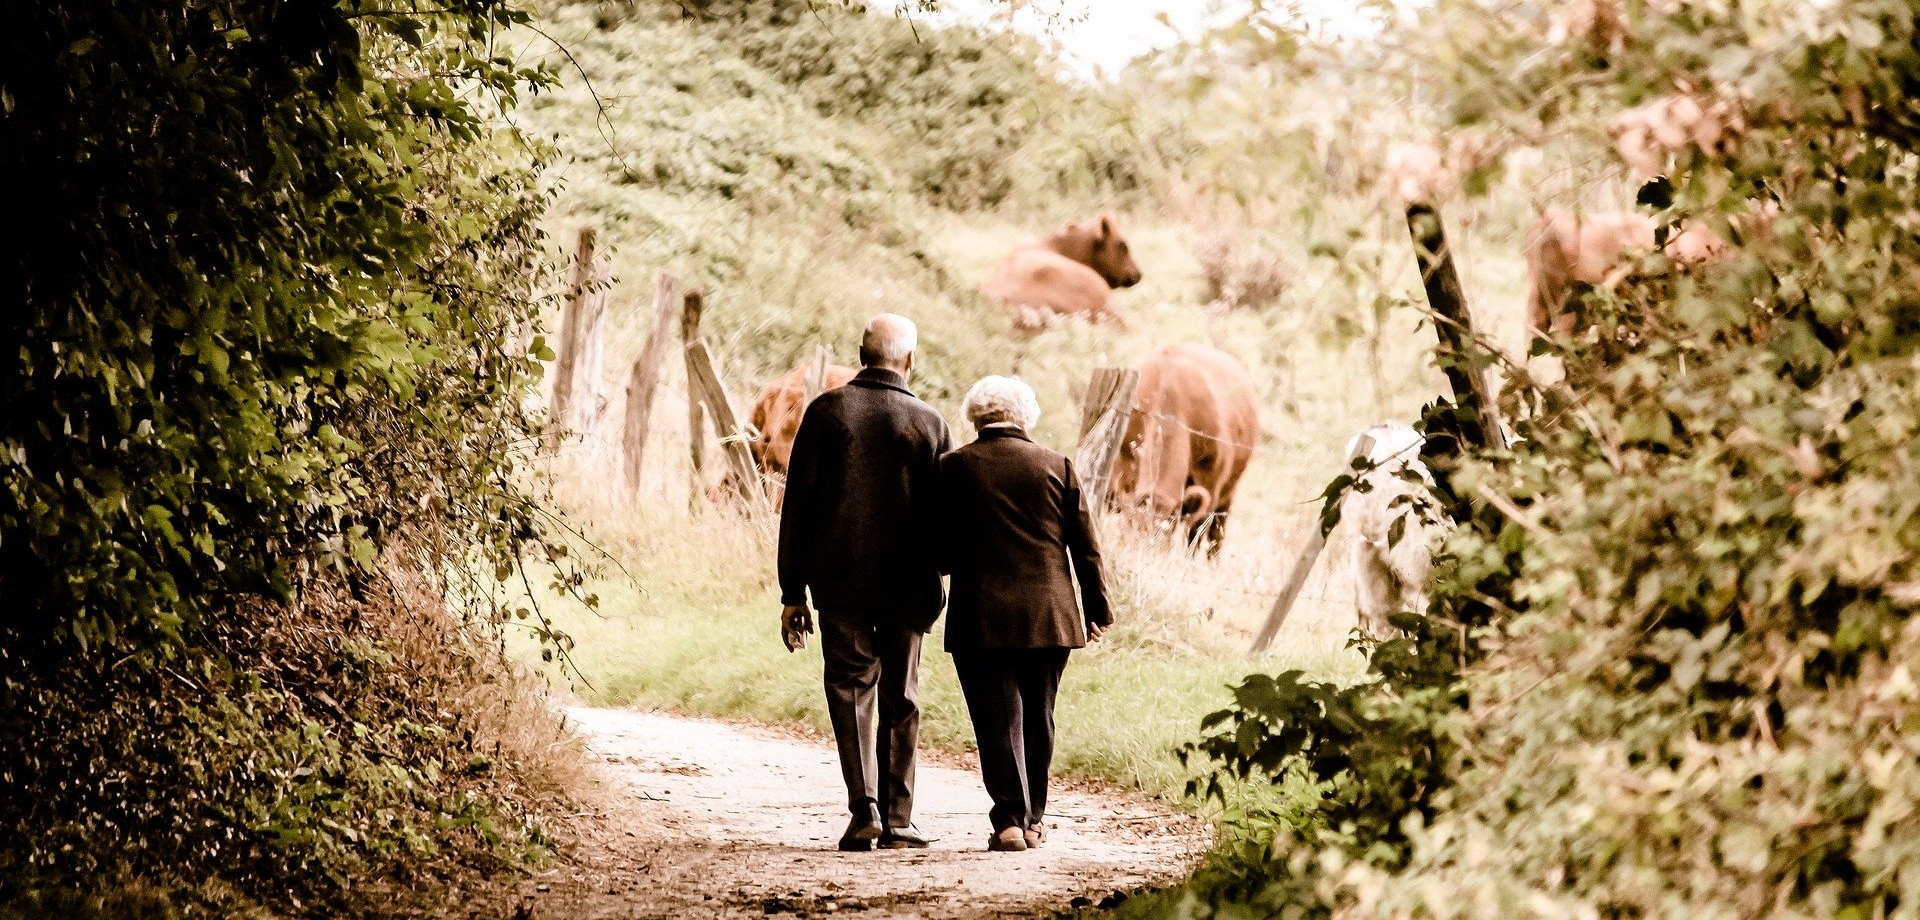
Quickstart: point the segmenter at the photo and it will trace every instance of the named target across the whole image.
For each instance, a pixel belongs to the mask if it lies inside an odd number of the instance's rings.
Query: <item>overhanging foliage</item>
[[[1328,790],[1322,807],[1234,852],[1177,901],[1194,916],[1893,917],[1919,914],[1920,723],[1915,722],[1920,556],[1920,253],[1914,89],[1920,78],[1920,33],[1911,4],[1844,0],[1833,3],[1596,2],[1519,10],[1445,1],[1420,20],[1456,122],[1519,143],[1613,145],[1623,113],[1676,100],[1704,114],[1687,128],[1620,151],[1628,164],[1655,163],[1673,184],[1673,203],[1656,217],[1711,227],[1731,244],[1729,257],[1682,272],[1655,255],[1624,288],[1585,296],[1587,331],[1549,346],[1566,365],[1560,384],[1509,387],[1506,409],[1522,440],[1467,459],[1452,480],[1474,514],[1447,545],[1430,614],[1373,655],[1378,681],[1348,690],[1254,677],[1200,748],[1240,775],[1306,774]]]
[[[142,645],[178,640],[184,626],[240,595],[290,596],[300,565],[360,566],[430,498],[463,505],[497,472],[498,440],[519,428],[516,398],[536,366],[500,334],[531,316],[532,218],[539,206],[527,148],[493,128],[484,112],[543,78],[492,55],[488,37],[522,15],[493,0],[440,3],[207,2],[25,5],[0,40],[10,75],[0,87],[7,130],[0,165],[16,182],[25,224],[0,259],[9,308],[0,320],[0,390],[9,402],[0,422],[0,584],[21,634],[96,647],[125,635]],[[466,507],[460,519],[502,547],[526,534],[497,532],[501,509]],[[443,433],[468,443],[394,445],[391,435],[406,431]]]
[[[524,491],[516,457],[539,430],[523,405],[545,347],[531,332],[541,301],[541,148],[496,117],[551,76],[516,65],[492,40],[525,15],[498,0],[176,0],[158,3],[25,3],[0,31],[0,169],[13,179],[20,222],[1,258],[0,589],[8,608],[0,627],[0,876],[0,904],[125,873],[187,888],[220,884],[296,911],[334,902],[352,875],[405,866],[450,848],[468,856],[531,845],[519,818],[526,794],[483,713],[504,711],[491,583],[545,547],[543,513]]]

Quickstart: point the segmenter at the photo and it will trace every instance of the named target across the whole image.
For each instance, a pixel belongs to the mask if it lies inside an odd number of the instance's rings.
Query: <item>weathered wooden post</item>
[[[649,436],[652,409],[661,365],[671,336],[671,323],[674,310],[680,305],[680,281],[672,273],[663,270],[657,274],[652,307],[651,324],[641,353],[632,366],[626,390],[626,399],[624,467],[626,485],[630,494],[637,494],[641,488],[642,466],[645,446]]]
[[[1306,543],[1297,553],[1280,592],[1251,647],[1252,653],[1259,654],[1267,650],[1288,616],[1330,534],[1330,529],[1325,527],[1320,520],[1314,520]],[[1353,459],[1369,455],[1374,443],[1372,436],[1363,434],[1356,440],[1353,451],[1347,457],[1347,471],[1351,471]]]
[[[600,408],[599,381],[603,352],[602,333],[607,305],[606,268],[595,259],[597,232],[593,227],[581,227],[578,234],[568,300],[563,308],[560,347],[555,359],[551,417],[556,426],[552,436],[554,445],[569,433],[588,434],[597,422]]]
[[[750,436],[741,424],[733,402],[727,392],[704,340],[697,338],[686,344],[686,358],[690,388],[705,405],[705,411],[710,416],[730,472],[742,485],[742,493],[751,517],[758,517],[768,510],[768,497],[748,444]]]
[[[697,507],[703,488],[705,425],[702,402],[694,395],[691,380],[689,380],[688,406],[689,422],[691,478],[689,501],[691,507]],[[681,323],[681,340],[684,348],[700,337],[699,327],[704,306],[704,291],[697,287],[687,291],[684,296]]]
[[[1097,515],[1103,511],[1113,469],[1121,448],[1139,379],[1139,370],[1128,368],[1097,368],[1091,377],[1083,405],[1080,441],[1076,449],[1075,463],[1080,472],[1082,491],[1091,512]]]
[[[1483,372],[1468,365],[1469,345],[1473,335],[1471,319],[1439,214],[1433,206],[1422,201],[1409,204],[1405,213],[1428,302],[1437,317],[1434,324],[1439,343],[1438,359],[1453,391],[1462,440],[1477,447],[1490,447],[1500,430]]]
[[[690,404],[699,407],[691,410],[697,491],[700,444],[704,436],[700,423],[700,413],[709,417],[721,444],[722,453],[730,474],[738,483],[750,517],[758,517],[768,511],[768,497],[748,443],[752,435],[744,426],[719,374],[709,349],[698,328],[704,300],[704,293],[695,288],[686,295],[682,331]]]

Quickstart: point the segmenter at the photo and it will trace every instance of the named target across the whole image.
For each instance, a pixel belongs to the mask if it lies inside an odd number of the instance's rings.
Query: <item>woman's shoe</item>
[[[1028,846],[1024,833],[1019,826],[1010,826],[997,832],[989,838],[988,849],[995,852],[1018,852],[1026,850]]]
[[[1045,842],[1046,836],[1045,826],[1041,824],[1036,824],[1025,830],[1024,835],[1025,846],[1029,849],[1037,849]]]

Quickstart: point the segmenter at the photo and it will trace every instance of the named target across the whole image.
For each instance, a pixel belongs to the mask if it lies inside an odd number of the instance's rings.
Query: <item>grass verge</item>
[[[597,612],[576,604],[549,606],[542,612],[572,638],[568,669],[553,661],[547,671],[595,705],[655,707],[705,716],[746,719],[828,733],[818,645],[790,654],[779,641],[770,531],[723,509],[709,509],[694,519],[646,509],[598,518],[623,521],[602,546],[627,569],[603,582]],[[1202,571],[1226,580],[1225,567],[1168,555],[1164,548],[1118,533],[1108,553],[1121,560],[1143,555],[1162,563],[1111,565],[1119,624],[1109,637],[1074,655],[1063,680],[1057,710],[1057,765],[1063,776],[1105,781],[1169,798],[1179,798],[1190,775],[1173,751],[1196,735],[1201,718],[1229,702],[1227,687],[1252,670],[1305,669],[1320,675],[1358,677],[1361,659],[1344,648],[1345,632],[1309,616],[1290,625],[1291,641],[1280,651],[1253,661],[1218,619],[1209,619],[1203,591],[1181,582],[1193,611],[1168,606],[1165,586],[1146,583]],[[921,675],[922,744],[937,751],[972,751],[971,729],[952,664],[943,647],[943,625],[927,637]],[[525,637],[516,644],[523,659],[538,660],[537,644]]]

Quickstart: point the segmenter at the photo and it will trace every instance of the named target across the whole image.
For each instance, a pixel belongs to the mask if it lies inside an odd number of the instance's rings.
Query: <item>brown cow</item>
[[[805,389],[810,366],[803,364],[774,380],[759,392],[747,419],[753,433],[749,448],[768,489],[775,511],[780,508],[783,495],[783,482],[791,455],[793,442],[805,409]],[[822,391],[842,387],[856,375],[855,369],[837,365],[827,365]],[[730,471],[716,490],[721,494],[737,494],[740,485]]]
[[[1574,282],[1600,287],[1612,287],[1626,278],[1637,258],[1655,250],[1655,223],[1650,216],[1628,211],[1575,214],[1551,208],[1542,214],[1529,233],[1526,251],[1528,271],[1527,320],[1531,336],[1564,335],[1574,332],[1575,314],[1566,307]],[[1696,225],[1685,227],[1669,238],[1661,250],[1679,266],[1698,265],[1723,258],[1729,249],[1726,241],[1709,229]]]
[[[1204,541],[1210,555],[1217,553],[1235,492],[1261,431],[1251,378],[1242,364],[1219,350],[1200,345],[1176,344],[1159,348],[1135,364],[1141,376],[1113,477],[1112,500],[1119,507],[1143,509],[1160,520],[1180,520],[1190,544]]]
[[[1111,289],[1129,287],[1141,281],[1141,271],[1135,263],[1111,213],[1102,213],[1091,223],[1068,222],[1061,231],[1020,245],[982,285],[983,292],[1013,309],[1015,328],[1028,333],[1039,332],[1059,316],[1081,316],[1094,323],[1109,317],[1123,329],[1127,321],[1112,305]]]

